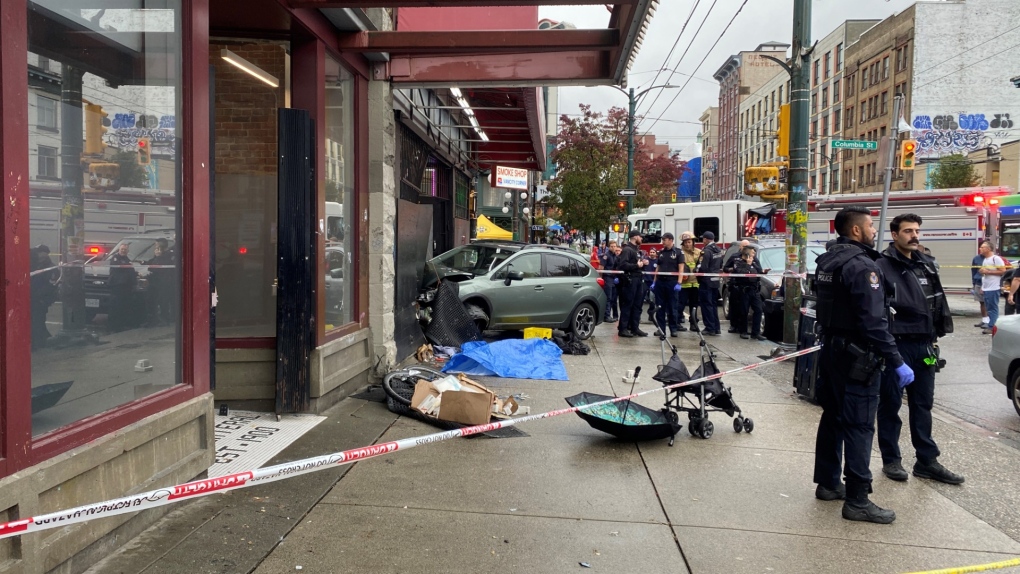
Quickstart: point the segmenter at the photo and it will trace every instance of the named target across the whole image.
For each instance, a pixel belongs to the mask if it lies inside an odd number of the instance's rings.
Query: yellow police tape
[[[980,572],[1005,568],[1013,566],[1020,566],[1020,558],[1015,558],[1009,560],[998,562],[979,565],[951,568],[930,571],[916,572],[908,573],[911,574],[963,574],[975,572]]]

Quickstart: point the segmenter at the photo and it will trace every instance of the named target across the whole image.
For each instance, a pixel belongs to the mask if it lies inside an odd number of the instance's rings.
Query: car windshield
[[[505,246],[473,244],[459,247],[445,253],[431,260],[430,264],[468,273],[478,276],[487,274],[492,269],[516,251],[509,249]]]
[[[765,269],[771,269],[771,273],[782,273],[785,269],[785,247],[766,247],[762,248],[758,256],[762,266]],[[808,273],[813,273],[816,268],[816,259],[825,251],[823,247],[810,244],[807,248],[808,257],[807,268]]]

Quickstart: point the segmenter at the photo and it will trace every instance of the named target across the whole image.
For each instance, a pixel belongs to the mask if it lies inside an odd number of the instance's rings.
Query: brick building
[[[777,71],[783,68],[778,64],[761,56],[766,55],[785,60],[789,44],[777,42],[770,42],[759,45],[754,51],[744,51],[729,57],[713,76],[720,84],[719,109],[719,147],[717,165],[711,199],[729,200],[738,198],[741,192],[740,188],[742,177],[738,170],[739,166],[740,137],[739,116],[740,104],[752,93],[775,76]]]

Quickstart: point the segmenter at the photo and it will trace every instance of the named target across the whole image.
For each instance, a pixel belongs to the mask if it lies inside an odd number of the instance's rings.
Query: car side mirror
[[[508,271],[504,284],[506,286],[510,286],[512,281],[520,281],[524,279],[524,273],[517,271]]]
[[[334,279],[343,279],[344,273],[342,268],[339,268],[330,270],[330,277]]]

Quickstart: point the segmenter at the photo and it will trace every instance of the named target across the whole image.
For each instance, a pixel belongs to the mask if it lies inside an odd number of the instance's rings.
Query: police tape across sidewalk
[[[271,482],[412,448],[458,437],[464,437],[532,421],[568,414],[646,395],[695,385],[736,373],[755,369],[768,364],[776,363],[818,351],[821,345],[704,377],[577,407],[573,407],[512,419],[397,440],[219,477],[194,481],[108,501],[101,502],[0,524],[0,539],[26,534],[131,512],[135,512],[166,505],[174,502]]]
[[[30,272],[30,276],[34,276],[51,271],[71,267],[84,267],[85,264],[81,262],[75,262],[73,263],[61,264],[37,270]],[[139,264],[144,266],[148,269],[169,269],[176,268],[176,265],[168,265],[146,264]],[[120,265],[103,265],[104,268],[130,268],[134,269],[135,265],[125,264]]]
[[[646,275],[671,276],[692,277],[726,277],[751,278],[774,277],[778,276],[799,278],[804,279],[808,278],[808,273],[789,273],[785,272],[781,274],[777,273],[771,274],[764,273],[760,274],[748,274],[728,273],[724,272],[716,273],[686,272],[666,272],[642,271],[641,274]],[[620,275],[628,272],[617,270],[604,270],[600,269],[596,272],[604,274]]]

